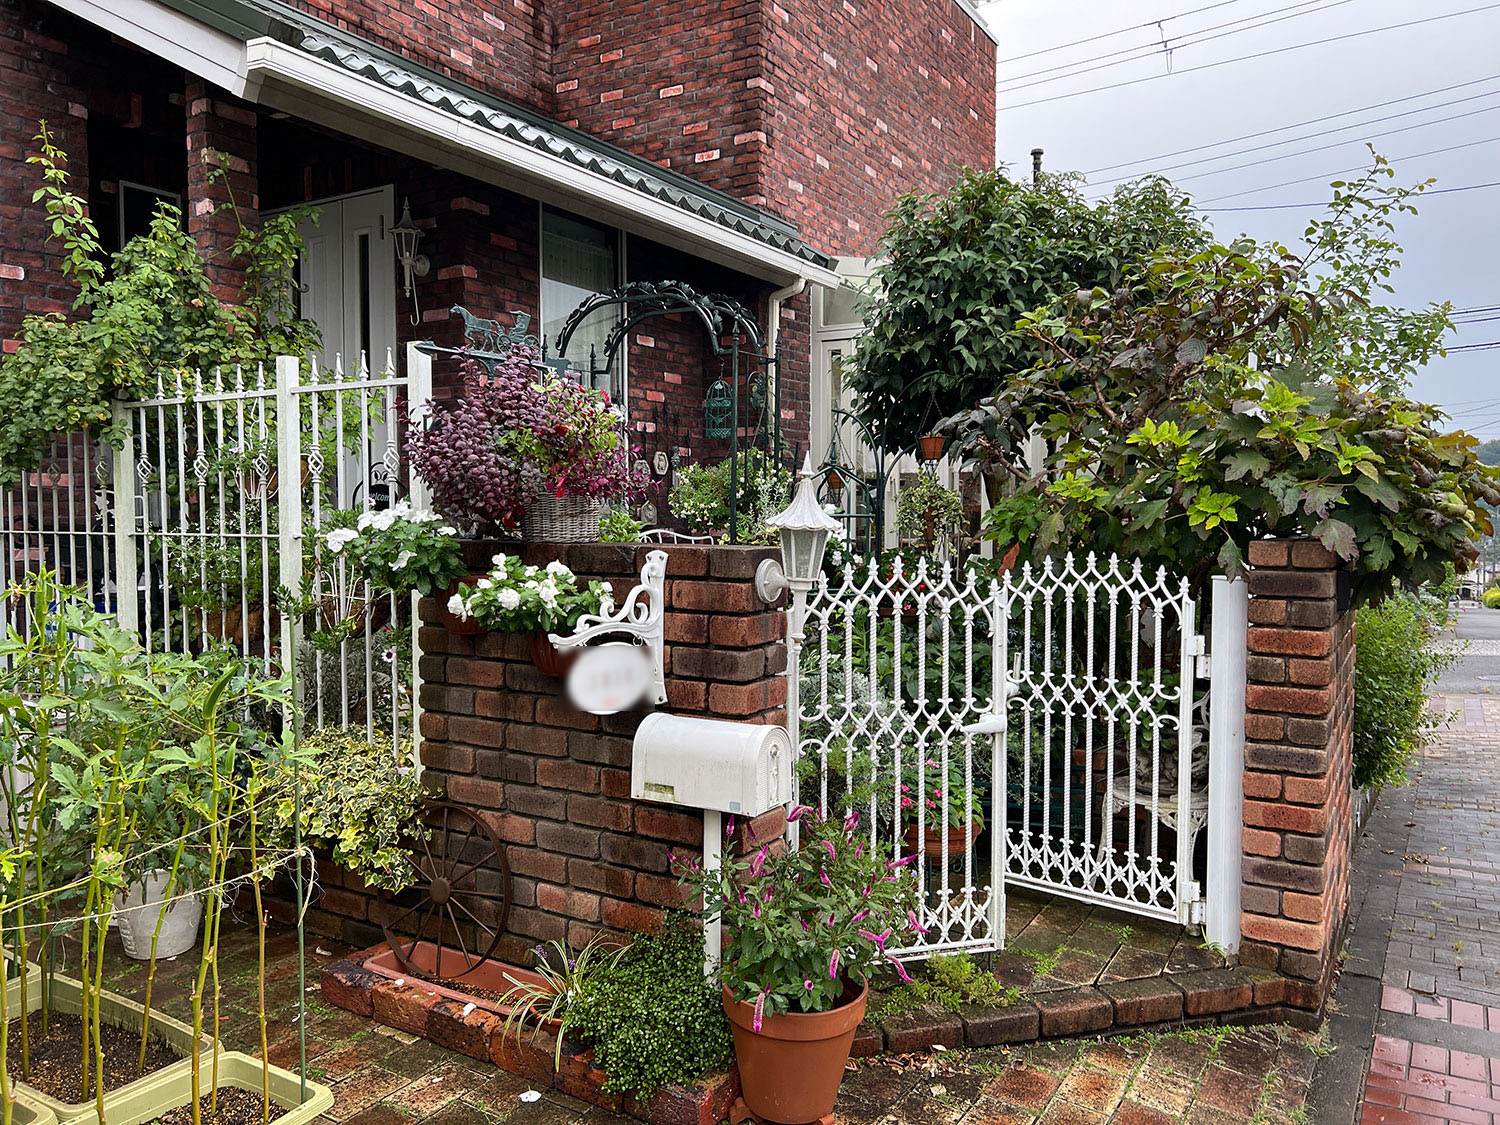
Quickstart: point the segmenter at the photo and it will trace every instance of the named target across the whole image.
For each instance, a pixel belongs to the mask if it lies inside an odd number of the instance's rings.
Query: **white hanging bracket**
[[[567,635],[549,634],[548,638],[557,648],[580,647],[600,636],[618,634],[627,636],[646,649],[652,672],[652,698],[657,705],[667,703],[664,673],[664,602],[665,578],[668,556],[665,551],[653,550],[648,554],[641,572],[641,581],[630,592],[619,608],[608,614],[586,614],[579,618],[572,633]]]

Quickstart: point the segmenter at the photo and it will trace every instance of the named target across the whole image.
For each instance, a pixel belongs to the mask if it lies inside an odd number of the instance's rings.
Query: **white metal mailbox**
[[[787,731],[781,726],[652,713],[640,724],[633,743],[632,798],[663,802],[691,808],[754,816],[792,800],[792,747]]]

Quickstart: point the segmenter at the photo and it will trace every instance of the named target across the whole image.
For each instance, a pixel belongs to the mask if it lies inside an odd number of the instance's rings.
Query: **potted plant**
[[[958,532],[961,527],[964,514],[962,499],[958,493],[941,485],[933,473],[924,471],[918,474],[913,482],[901,489],[897,503],[897,529],[903,540],[918,544],[924,553],[930,552],[942,541]]]
[[[620,420],[605,393],[593,391],[549,371],[539,374],[535,351],[516,346],[486,374],[468,356],[461,359],[465,380],[465,394],[446,410],[414,420],[408,443],[412,465],[431,489],[439,512],[475,535],[513,534],[524,525],[527,537],[536,541],[589,541],[597,538],[599,518],[607,501],[643,499],[650,485],[649,471],[633,460]]]
[[[961,857],[984,828],[980,787],[967,785],[963,760],[951,756],[945,768],[936,758],[923,758],[910,781],[903,780],[899,786],[904,848],[908,854],[918,853],[920,844],[928,862]]]
[[[613,592],[610,583],[592,579],[585,584],[563,563],[555,559],[543,568],[523,563],[520,558],[502,553],[495,556],[491,572],[451,594],[445,610],[462,624],[476,623],[480,629],[527,634],[532,661],[544,675],[557,677],[565,674],[576,652],[559,652],[546,635],[572,629],[584,614],[608,614],[613,608]]]
[[[535,542],[578,542],[598,540],[600,521],[608,501],[643,498],[650,476],[632,461],[632,452],[624,436],[621,416],[612,409],[607,392],[593,390],[550,371],[530,388],[537,399],[536,419],[529,425],[516,426],[506,438],[507,447],[540,477],[524,511],[523,535]]]
[[[274,631],[279,625],[273,612],[271,622],[266,621],[266,603],[274,594],[279,555],[273,543],[264,556],[257,536],[243,537],[231,530],[225,537],[173,536],[166,539],[167,581],[186,617],[202,637],[217,641],[237,642],[246,647],[262,638],[268,627]]]
[[[752,1113],[772,1122],[814,1121],[832,1111],[857,1026],[865,1014],[870,973],[880,963],[889,963],[905,978],[905,970],[887,947],[899,947],[920,926],[908,859],[889,861],[869,841],[852,812],[842,820],[819,820],[813,810],[799,805],[790,818],[802,823],[801,847],[776,854],[768,843],[746,860],[725,859],[720,868],[706,869],[695,862],[679,866],[681,880],[700,894],[704,913],[720,917],[727,931],[721,973],[723,1007],[730,1020],[745,1102]]]
[[[940,434],[930,432],[919,437],[918,442],[921,459],[926,462],[938,461],[942,456],[945,438]]]

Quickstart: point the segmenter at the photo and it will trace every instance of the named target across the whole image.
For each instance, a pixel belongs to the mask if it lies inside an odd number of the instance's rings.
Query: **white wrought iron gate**
[[[223,641],[279,666],[293,653],[306,714],[315,726],[355,726],[398,747],[410,739],[417,713],[417,668],[410,604],[392,594],[376,594],[347,577],[343,563],[319,551],[319,533],[335,510],[373,512],[403,500],[422,503],[426,495],[403,467],[402,449],[409,412],[431,397],[430,358],[417,352],[401,374],[390,356],[378,371],[361,359],[357,367],[324,369],[284,356],[272,367],[163,375],[152,397],[116,405],[113,420],[123,443],[115,450],[77,434],[59,440],[45,465],[0,494],[1,538],[6,585],[28,570],[46,567],[85,590],[99,608],[111,611],[152,650],[196,652]]]
[[[1207,817],[1206,695],[1194,687],[1199,655],[1198,607],[1186,582],[1115,558],[1065,556],[1001,573],[920,562],[856,562],[812,591],[791,640],[789,703],[799,749],[798,798],[830,815],[857,814],[873,842],[900,855],[915,854],[926,932],[907,953],[995,949],[1004,944],[1004,886],[1026,886],[1147,916],[1188,923],[1198,921],[1199,885],[1194,878],[1194,850]]]

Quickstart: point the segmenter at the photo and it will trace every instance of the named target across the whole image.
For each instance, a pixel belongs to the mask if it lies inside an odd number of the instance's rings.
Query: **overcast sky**
[[[1059,0],[995,0],[980,9],[999,37],[998,158],[1017,175],[1029,174],[1031,148],[1043,147],[1047,169],[1088,171],[1092,197],[1117,176],[1162,169],[1207,208],[1300,204],[1327,199],[1327,181],[1364,162],[1366,139],[1392,160],[1403,183],[1435,177],[1437,189],[1500,181],[1500,3],[1487,0]],[[1395,302],[1412,307],[1450,299],[1457,310],[1500,305],[1500,187],[1427,197],[1399,229],[1407,263],[1395,280]],[[1483,437],[1500,437],[1499,349],[1452,354],[1435,360],[1417,377],[1415,396],[1440,404],[1465,428]],[[1311,210],[1212,211],[1211,220],[1223,238],[1242,231],[1296,245]],[[1471,313],[1449,345],[1500,341],[1500,311]],[[1163,34],[1173,43],[1170,75],[1160,45]],[[1422,20],[1430,22],[1367,34],[1356,33]],[[1224,63],[1266,51],[1266,57]]]

